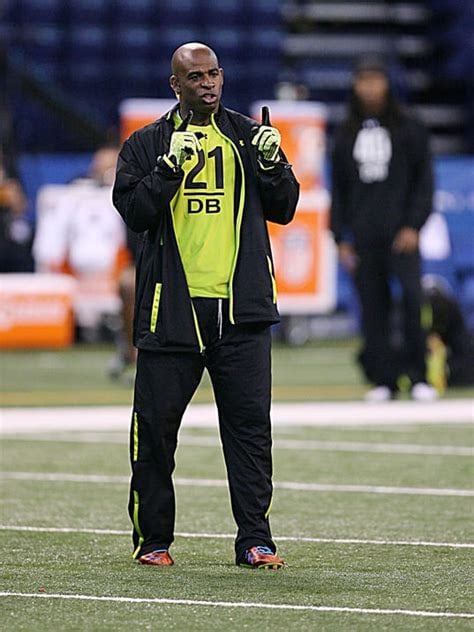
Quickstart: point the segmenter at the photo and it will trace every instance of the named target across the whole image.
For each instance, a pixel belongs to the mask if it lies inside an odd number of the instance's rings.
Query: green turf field
[[[114,353],[112,346],[78,345],[63,351],[23,351],[3,352],[0,367],[0,404],[7,406],[105,405],[129,404],[131,400],[131,388],[110,381],[106,374],[106,367]],[[323,341],[300,348],[292,348],[279,344],[274,344],[273,365],[274,400],[279,401],[326,400],[341,400],[360,399],[367,389],[354,362],[354,357],[358,344],[356,340]],[[196,402],[212,401],[212,394],[209,381],[206,375],[195,397]],[[449,389],[447,397],[474,396],[474,389]]]
[[[472,630],[473,620],[455,615],[472,613],[472,567],[474,546],[472,537],[473,497],[465,494],[472,485],[472,458],[466,448],[472,446],[472,428],[466,423],[372,426],[345,428],[288,426],[275,428],[275,494],[271,525],[288,567],[278,572],[256,571],[233,566],[233,525],[218,438],[214,428],[188,428],[182,429],[176,476],[178,505],[176,541],[172,549],[176,564],[171,568],[142,567],[131,559],[131,545],[126,511],[129,468],[125,432],[100,432],[100,421],[96,432],[4,436],[2,454],[4,476],[1,530],[3,568],[0,591],[19,594],[0,597],[2,629],[10,631],[95,630],[318,630]],[[304,484],[327,484],[327,492],[304,488]],[[390,486],[392,493],[376,493],[373,486]],[[339,485],[366,486],[349,492]],[[384,446],[384,453],[371,452],[372,446]],[[401,445],[409,453],[399,454]]]
[[[178,506],[176,539],[172,552],[177,564],[171,568],[142,567],[131,559],[130,528],[126,512],[129,470],[126,432],[106,432],[101,426],[99,411],[95,430],[73,431],[51,431],[41,428],[27,434],[5,434],[2,439],[1,464],[3,483],[0,529],[2,560],[0,620],[6,631],[147,630],[371,630],[473,630],[472,612],[473,496],[472,426],[452,416],[445,422],[347,426],[302,426],[295,417],[292,425],[275,427],[275,496],[272,514],[273,530],[287,567],[279,572],[254,571],[233,566],[234,531],[218,435],[214,428],[184,427],[181,433],[176,480]],[[114,351],[109,346],[79,346],[63,351],[3,352],[0,368],[0,396],[3,405],[17,407],[21,415],[35,415],[23,406],[101,405],[131,405],[131,387],[109,381],[104,370]],[[297,349],[274,345],[274,401],[360,400],[366,389],[353,362],[357,341],[325,341]],[[206,377],[195,396],[195,402],[210,402],[213,397]],[[472,397],[474,389],[450,390],[445,397]],[[314,418],[320,420],[322,412],[315,407]]]

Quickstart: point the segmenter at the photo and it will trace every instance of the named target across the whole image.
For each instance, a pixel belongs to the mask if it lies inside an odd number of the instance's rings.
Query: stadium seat
[[[60,20],[63,17],[65,8],[63,0],[18,0],[10,4],[16,5],[16,13],[25,24],[50,24]]]
[[[186,42],[195,41],[200,41],[202,38],[202,32],[194,26],[184,26],[180,25],[179,27],[166,25],[158,29],[156,33],[156,42],[159,42],[160,52],[169,60],[171,53],[179,46]]]
[[[67,19],[70,24],[84,25],[88,24],[105,25],[107,24],[112,16],[111,9],[113,9],[113,4],[102,0],[79,0],[81,1],[67,3]]]
[[[66,48],[69,58],[77,59],[79,61],[83,61],[106,54],[109,44],[109,39],[107,31],[99,26],[90,26],[73,26],[67,34],[67,44]]]
[[[124,24],[146,26],[146,25],[151,26],[154,18],[156,5],[157,3],[152,0],[117,0],[114,10],[114,19],[117,23]]]
[[[120,26],[114,32],[111,38],[111,45],[114,49],[114,53],[122,57],[136,59],[140,57],[145,57],[157,46],[154,40],[152,31],[148,28],[133,26]]]
[[[218,30],[214,29],[209,29],[206,34],[204,41],[215,50],[219,57],[220,62],[226,55],[235,59],[239,57],[239,51],[243,46],[243,42],[245,42],[244,34],[240,30],[231,28],[223,28]]]
[[[202,2],[200,14],[203,25],[209,24],[213,25],[217,23],[221,25],[223,29],[232,28],[238,30],[247,25],[252,16],[252,12],[251,8],[243,8],[243,1],[235,0],[207,0]],[[212,28],[211,31],[215,32],[216,28]]]
[[[202,23],[199,4],[196,0],[160,0],[156,14],[156,23],[161,27],[169,29],[176,29],[178,33],[183,29],[196,29],[199,31]],[[191,40],[183,39],[179,43]]]
[[[64,44],[64,33],[60,28],[53,26],[47,26],[29,25],[22,30],[22,43],[21,50],[28,61],[56,61],[60,55],[60,52]]]

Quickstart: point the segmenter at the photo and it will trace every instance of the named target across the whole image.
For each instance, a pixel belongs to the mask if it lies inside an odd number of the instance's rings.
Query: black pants
[[[400,372],[405,372],[414,383],[426,380],[425,347],[425,337],[421,321],[421,311],[422,297],[420,281],[420,258],[418,252],[411,254],[395,254],[388,245],[387,249],[379,248],[369,249],[358,252],[359,262],[355,278],[362,311],[362,322],[363,348],[360,359],[367,378],[376,385],[385,385],[395,390]],[[390,327],[392,302],[389,282],[392,277],[396,277],[401,285],[402,293],[402,308],[404,343],[402,358],[395,352],[391,343]]]
[[[271,384],[271,333],[268,325],[255,324],[234,326],[229,323],[227,301],[223,301],[223,323],[220,332],[217,299],[193,299],[206,353],[159,353],[139,350],[138,354],[130,448],[132,471],[129,511],[134,527],[133,536],[136,557],[156,549],[168,548],[173,540],[175,517],[175,495],[172,479],[179,426],[184,412],[200,381],[205,367],[209,370],[218,410],[220,431],[228,477],[232,509],[238,529],[235,545],[237,561],[241,558],[245,549],[255,545],[265,545],[276,551],[271,535],[268,517],[272,495],[272,470],[270,412]]]

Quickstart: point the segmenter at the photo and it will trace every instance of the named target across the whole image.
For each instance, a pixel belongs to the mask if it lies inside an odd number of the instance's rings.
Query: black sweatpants
[[[355,277],[362,311],[362,332],[364,343],[361,360],[367,378],[376,385],[386,385],[395,391],[401,368],[400,363],[391,345],[390,326],[392,301],[389,283],[392,277],[396,277],[401,285],[403,326],[405,347],[403,355],[403,372],[406,372],[413,383],[426,381],[425,344],[425,334],[422,328],[421,317],[422,297],[420,279],[420,257],[418,252],[407,254],[394,253],[389,245],[385,248],[364,249],[358,252],[359,262]]]
[[[218,299],[193,299],[205,348],[204,354],[185,352],[154,352],[139,350],[138,354],[130,448],[132,471],[129,511],[133,524],[134,557],[139,556],[156,549],[167,549],[173,541],[175,517],[175,494],[172,480],[178,432],[183,414],[200,381],[205,367],[209,370],[218,410],[220,432],[227,471],[232,509],[238,529],[235,545],[237,562],[247,547],[264,544],[275,551],[268,519],[272,496],[272,470],[270,412],[271,386],[271,328],[265,324],[231,325],[228,319],[228,301],[221,301],[223,319],[220,326]]]

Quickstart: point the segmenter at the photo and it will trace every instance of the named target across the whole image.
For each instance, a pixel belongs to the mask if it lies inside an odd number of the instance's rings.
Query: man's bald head
[[[183,45],[176,49],[171,58],[171,70],[174,75],[178,75],[187,69],[196,59],[201,58],[208,57],[214,61],[217,67],[218,65],[218,61],[216,53],[209,47],[204,44],[197,42],[191,42]]]
[[[172,74],[170,78],[170,85],[180,102],[180,112],[184,118],[191,109],[193,113],[193,123],[200,125],[208,125],[212,113],[216,113],[219,107],[224,77],[223,70],[219,66],[216,53],[210,48],[202,43],[192,42],[180,46],[174,53],[171,60]]]

